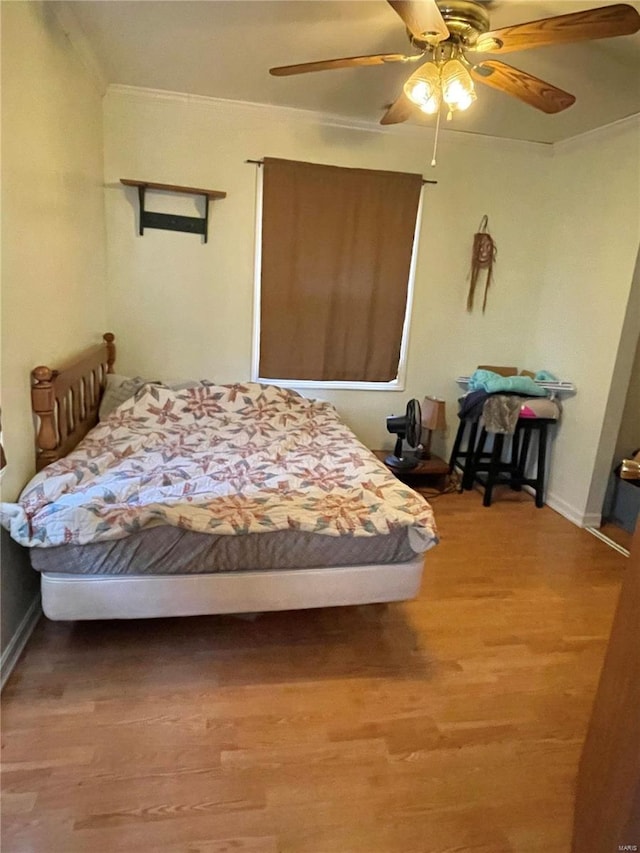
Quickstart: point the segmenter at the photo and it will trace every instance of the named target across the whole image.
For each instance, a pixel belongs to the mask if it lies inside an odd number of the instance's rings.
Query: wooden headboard
[[[36,471],[68,454],[98,421],[99,405],[106,382],[106,373],[112,373],[115,360],[115,336],[111,333],[104,333],[103,343],[86,351],[72,362],[57,370],[44,366],[38,366],[31,372],[32,382],[31,396],[32,409],[38,420],[38,427],[36,439]]]

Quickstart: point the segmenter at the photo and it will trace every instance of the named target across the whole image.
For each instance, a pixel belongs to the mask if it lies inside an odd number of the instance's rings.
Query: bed
[[[438,541],[430,507],[424,499],[395,479],[343,424],[331,406],[273,386],[200,384],[177,392],[160,383],[148,384],[101,422],[98,412],[109,374],[113,374],[116,353],[114,335],[106,333],[103,342],[60,370],[41,366],[32,371],[32,405],[37,424],[35,477],[25,488],[17,504],[3,504],[2,521],[15,539],[30,548],[32,563],[41,574],[43,612],[52,620],[120,619],[253,612],[399,601],[414,598],[419,589],[425,552]]]

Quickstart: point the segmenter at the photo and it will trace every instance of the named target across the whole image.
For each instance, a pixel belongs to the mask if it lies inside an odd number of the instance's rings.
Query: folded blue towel
[[[544,370],[539,370],[541,371],[536,372],[534,379],[538,381],[552,382],[556,382],[558,381],[557,377],[548,371]]]
[[[534,380],[527,376],[513,376],[505,377],[491,371],[479,369],[470,376],[468,387],[469,391],[483,390],[488,393],[511,392],[528,396],[548,396],[547,390],[538,385]]]

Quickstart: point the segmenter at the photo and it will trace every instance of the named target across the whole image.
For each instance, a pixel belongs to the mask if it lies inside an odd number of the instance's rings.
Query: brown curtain
[[[261,298],[260,377],[279,379],[364,381],[387,382],[396,378],[399,360],[412,248],[422,180],[421,175],[343,168],[267,158],[264,162]]]

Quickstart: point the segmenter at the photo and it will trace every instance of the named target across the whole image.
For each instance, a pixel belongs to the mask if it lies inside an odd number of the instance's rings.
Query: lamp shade
[[[422,405],[422,425],[424,429],[441,431],[446,429],[445,401],[439,398],[426,396]]]
[[[473,81],[468,71],[458,59],[449,59],[442,68],[441,75],[442,96],[450,111],[465,110],[472,104],[476,97]]]
[[[408,78],[403,87],[406,96],[414,103],[430,112],[437,112],[440,105],[440,70],[431,60],[421,66]]]

